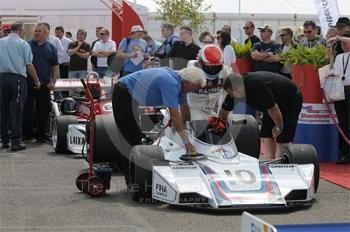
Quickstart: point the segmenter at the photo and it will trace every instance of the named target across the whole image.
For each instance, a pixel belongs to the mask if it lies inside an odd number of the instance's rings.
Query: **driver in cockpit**
[[[208,119],[209,116],[213,116],[215,114],[214,110],[216,103],[220,98],[222,91],[223,82],[225,77],[232,73],[232,69],[230,67],[223,65],[223,54],[220,48],[213,44],[208,44],[203,47],[199,52],[197,60],[192,60],[188,62],[188,67],[198,67],[202,69],[206,75],[207,84],[206,86],[195,91],[187,94],[187,98],[190,109],[191,117],[191,121],[196,120],[204,119]]]

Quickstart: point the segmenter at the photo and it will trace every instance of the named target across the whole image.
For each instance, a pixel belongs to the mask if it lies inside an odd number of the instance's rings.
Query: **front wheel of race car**
[[[152,201],[152,181],[153,161],[158,160],[164,160],[164,156],[161,147],[157,146],[149,145],[138,145],[133,147],[130,154],[129,169],[129,185],[128,187],[133,200],[135,201],[148,203]]]
[[[55,151],[55,153],[59,154],[63,154],[67,152],[67,138],[68,126],[71,124],[77,124],[79,123],[76,117],[71,115],[58,115],[53,119],[52,126],[52,130],[51,135],[52,133],[52,145]]]
[[[289,144],[283,149],[282,156],[282,163],[291,164],[313,164],[314,166],[314,190],[316,194],[318,188],[319,182],[319,177],[320,173],[319,162],[316,150],[313,145],[305,144]]]

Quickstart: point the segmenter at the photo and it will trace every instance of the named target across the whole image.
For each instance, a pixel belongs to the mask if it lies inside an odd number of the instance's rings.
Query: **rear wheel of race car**
[[[118,162],[118,156],[121,154],[118,150],[118,143],[119,135],[113,115],[97,115],[94,122],[94,162],[109,162],[113,163]]]
[[[260,141],[259,128],[257,123],[253,116],[249,115],[232,115],[232,123],[230,126],[232,135],[235,141],[238,151],[245,154],[253,157],[258,159],[260,154]]]
[[[163,152],[161,148],[162,147],[150,145],[138,145],[133,147],[130,154],[129,177],[129,185],[128,187],[133,200],[140,202],[152,202],[152,182],[153,160],[164,160]]]
[[[73,124],[77,124],[79,123],[76,117],[71,115],[59,115],[54,118],[52,124],[52,145],[55,151],[55,153],[59,154],[63,154],[67,152],[67,139],[68,125]]]
[[[293,164],[313,164],[314,166],[314,188],[316,194],[318,188],[319,182],[319,177],[320,173],[319,162],[316,150],[313,145],[305,144],[289,144],[283,149],[282,156],[282,163]]]

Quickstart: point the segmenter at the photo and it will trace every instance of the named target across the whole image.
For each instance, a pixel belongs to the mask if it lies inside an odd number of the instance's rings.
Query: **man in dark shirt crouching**
[[[224,89],[227,93],[225,100],[219,113],[219,119],[227,120],[229,112],[233,110],[235,104],[239,101],[245,101],[247,105],[259,111],[263,112],[262,127],[261,125],[260,136],[264,144],[265,151],[264,156],[265,160],[279,158],[284,146],[293,141],[299,114],[301,110],[303,99],[298,87],[290,80],[279,74],[265,71],[257,71],[259,72],[249,73],[243,76],[236,74],[230,74],[226,79],[224,83]]]

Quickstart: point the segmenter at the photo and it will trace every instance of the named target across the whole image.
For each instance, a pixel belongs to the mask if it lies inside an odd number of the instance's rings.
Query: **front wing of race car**
[[[171,163],[167,166],[154,166],[153,171],[152,194],[153,198],[170,204],[181,205],[205,205],[211,208],[230,208],[281,207],[286,207],[293,203],[306,203],[311,201],[314,196],[313,172],[314,168],[312,164],[299,165],[295,164],[268,164],[247,156],[242,154],[239,165],[221,163],[211,160],[198,161],[193,163]]]

